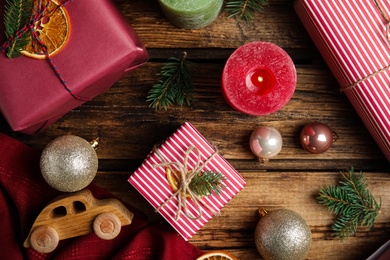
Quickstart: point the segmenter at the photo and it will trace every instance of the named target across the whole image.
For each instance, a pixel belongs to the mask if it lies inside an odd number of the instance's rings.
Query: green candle
[[[178,27],[186,29],[195,29],[207,26],[215,20],[218,16],[223,4],[223,0],[159,0],[159,3],[167,19]]]

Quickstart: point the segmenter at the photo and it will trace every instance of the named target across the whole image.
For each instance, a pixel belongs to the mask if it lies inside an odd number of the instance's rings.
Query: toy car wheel
[[[32,232],[30,238],[31,247],[35,249],[37,251],[43,253],[49,253],[53,251],[57,246],[59,241],[59,237],[57,231],[53,228],[49,226],[42,226],[35,228]]]
[[[93,226],[94,231],[100,239],[110,240],[114,238],[120,233],[121,227],[121,222],[117,215],[113,213],[106,212],[100,214],[96,217],[94,221]]]

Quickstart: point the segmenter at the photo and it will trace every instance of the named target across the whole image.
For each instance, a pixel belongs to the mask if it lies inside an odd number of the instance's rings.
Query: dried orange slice
[[[178,191],[179,187],[180,175],[175,173],[171,171],[171,169],[167,167],[166,170],[166,176],[168,183],[169,184],[171,188],[174,193]],[[188,193],[186,193],[186,197],[189,198],[192,196]],[[188,174],[192,171],[188,171],[187,174]]]
[[[52,56],[59,52],[66,44],[69,38],[70,34],[70,19],[68,14],[64,7],[58,7],[59,3],[55,0],[43,0],[43,5],[46,6],[48,1],[50,1],[48,7],[40,21],[37,21],[34,27],[40,38],[47,48],[47,51],[50,56]],[[24,55],[32,58],[39,59],[45,59],[46,57],[42,49],[42,45],[36,40],[34,39],[20,52]]]
[[[196,259],[197,260],[236,260],[236,258],[228,253],[223,251],[212,251],[205,253]]]
[[[168,183],[172,189],[173,192],[176,192],[179,188],[179,184],[178,177],[180,176],[176,176],[176,174],[172,172],[170,168],[167,167],[166,170],[166,176]]]

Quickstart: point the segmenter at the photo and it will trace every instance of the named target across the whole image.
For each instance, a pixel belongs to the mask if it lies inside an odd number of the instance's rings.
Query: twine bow
[[[9,37],[2,45],[0,48],[3,54],[6,54],[7,49],[14,44],[16,40],[20,38],[26,33],[30,32],[32,39],[37,41],[41,47],[44,55],[46,56],[49,63],[66,90],[76,99],[82,101],[87,101],[92,100],[87,97],[83,97],[76,94],[69,88],[68,84],[65,80],[62,75],[59,71],[53,60],[50,56],[48,52],[47,47],[44,42],[40,39],[39,35],[35,28],[36,23],[40,21],[44,16],[48,9],[49,4],[51,0],[47,1],[46,5],[44,5],[42,0],[36,0],[36,4],[33,4],[31,11],[31,15],[28,23],[16,31],[14,35]],[[54,11],[61,7],[65,6],[74,0],[67,0],[63,2],[60,2]]]
[[[385,71],[390,69],[390,64],[370,74],[363,78],[356,81],[351,85],[340,90],[343,91],[344,91],[355,88],[358,85],[364,81]],[[388,41],[390,42],[390,18],[385,12],[382,6],[378,1],[379,0],[374,0],[375,4],[377,7],[383,18],[386,22],[386,28],[385,35]]]
[[[179,186],[177,191],[175,192],[156,209],[157,213],[163,207],[170,201],[174,198],[178,199],[177,200],[178,208],[176,212],[175,218],[176,222],[180,217],[180,214],[183,208],[183,212],[186,217],[193,220],[199,220],[202,216],[202,209],[201,204],[214,214],[218,214],[208,205],[203,201],[201,197],[196,194],[189,188],[189,184],[196,174],[199,174],[202,170],[214,157],[218,153],[217,148],[215,151],[207,160],[201,163],[201,153],[195,146],[191,146],[186,150],[184,158],[183,163],[179,162],[170,162],[165,160],[159,149],[155,146],[155,151],[156,155],[160,158],[162,162],[158,164],[154,165],[154,168],[163,167],[167,167],[173,172],[172,166],[175,166],[176,171],[178,171],[180,175]],[[187,201],[187,194],[194,203],[196,208],[196,214],[194,215],[190,213],[188,208]],[[194,151],[196,154],[196,165],[190,170],[188,164],[189,155]]]

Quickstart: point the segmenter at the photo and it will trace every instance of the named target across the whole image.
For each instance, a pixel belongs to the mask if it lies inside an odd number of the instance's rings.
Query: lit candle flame
[[[259,82],[263,82],[264,78],[261,76],[259,76],[258,79]]]

